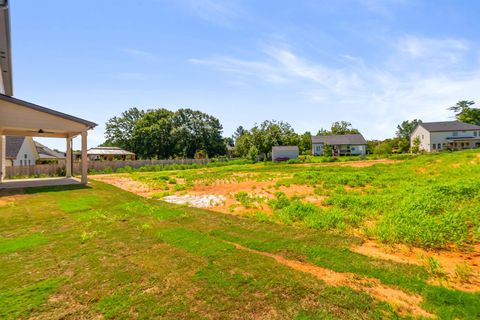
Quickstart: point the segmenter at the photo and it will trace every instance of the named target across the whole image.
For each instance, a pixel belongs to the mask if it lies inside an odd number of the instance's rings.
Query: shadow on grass
[[[49,192],[56,192],[76,190],[89,189],[93,188],[87,185],[79,184],[73,184],[71,185],[48,186],[34,187],[20,188],[16,188],[0,189],[0,196],[10,196],[22,194],[33,194]]]

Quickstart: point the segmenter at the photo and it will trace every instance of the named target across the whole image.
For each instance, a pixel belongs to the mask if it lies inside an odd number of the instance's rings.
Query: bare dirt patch
[[[407,263],[424,266],[428,263],[428,259],[431,257],[438,261],[442,270],[446,273],[447,279],[434,279],[433,282],[437,284],[440,283],[459,290],[474,292],[480,291],[480,245],[474,246],[470,252],[465,252],[438,250],[427,250],[419,248],[409,247],[404,245],[386,246],[377,243],[373,241],[366,241],[360,246],[353,247],[352,251],[375,258],[403,263]],[[465,269],[465,265],[469,271],[468,275],[462,275],[466,278],[461,278],[458,273],[459,267]]]
[[[352,273],[341,273],[307,263],[294,260],[287,259],[281,256],[248,248],[235,243],[230,243],[240,250],[247,251],[256,254],[274,259],[276,262],[289,267],[295,270],[310,274],[324,281],[327,285],[334,286],[347,286],[358,291],[367,292],[378,299],[386,302],[390,304],[401,314],[411,314],[415,316],[419,316],[433,318],[433,315],[420,307],[423,300],[421,296],[408,294],[401,290],[384,285],[379,280],[371,278],[361,277]]]
[[[99,181],[110,184],[122,189],[141,196],[145,197],[149,197],[154,194],[165,190],[156,189],[149,185],[132,179],[127,175],[121,175],[115,174],[111,175],[107,174],[105,175],[95,175],[89,176],[91,179]]]
[[[297,164],[295,165],[306,166],[346,166],[355,167],[359,168],[372,166],[378,164],[392,164],[402,162],[399,160],[383,159],[380,159],[376,160],[371,160],[351,161],[341,162],[319,163],[309,163]]]
[[[18,190],[7,189],[0,191],[0,207],[4,207],[13,203],[17,200],[18,200],[24,197],[23,190]]]

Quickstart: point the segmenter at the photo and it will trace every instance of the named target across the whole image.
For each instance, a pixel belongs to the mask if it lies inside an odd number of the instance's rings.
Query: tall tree
[[[471,107],[476,103],[473,101],[463,100],[458,102],[453,106],[447,109],[454,112],[457,120],[463,122],[473,124],[480,125],[480,108],[475,108]]]
[[[174,113],[171,111],[162,108],[148,111],[142,118],[138,120],[132,135],[135,147],[135,151],[140,158],[155,158],[160,159],[174,157],[174,141],[171,133],[173,126],[172,117]]]
[[[410,137],[412,133],[416,126],[422,122],[420,119],[415,119],[411,121],[405,120],[401,124],[397,125],[396,137],[395,142],[393,147],[397,149],[400,152],[404,153],[410,151]]]
[[[312,146],[312,142],[311,133],[308,131],[301,135],[299,135],[299,152],[302,154],[311,154]]]
[[[112,146],[117,146],[130,151],[135,151],[135,147],[133,144],[132,134],[135,127],[139,119],[143,118],[145,111],[135,108],[131,108],[121,113],[121,117],[114,117],[108,120],[106,124],[105,133],[106,140],[104,144]]]
[[[332,124],[331,129],[331,133],[334,134],[342,135],[349,134],[357,134],[361,133],[357,129],[353,128],[351,123],[346,121],[337,121]]]
[[[222,135],[222,126],[217,118],[202,112],[189,109],[178,109],[172,117],[173,124],[172,135],[175,142],[175,153],[188,158],[192,158],[197,150],[205,150],[209,157],[226,154],[226,147]]]

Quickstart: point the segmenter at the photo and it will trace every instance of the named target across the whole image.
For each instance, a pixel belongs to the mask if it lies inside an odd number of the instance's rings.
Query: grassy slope
[[[354,167],[312,166],[281,164],[263,164],[235,166],[229,166],[199,170],[147,173],[133,173],[132,178],[166,189],[176,191],[190,188],[193,184],[200,181],[204,184],[212,183],[217,180],[232,180],[239,181],[250,179],[261,181],[277,179],[276,186],[297,184],[312,186],[316,195],[325,197],[323,209],[306,205],[302,202],[279,196],[283,203],[271,202],[274,214],[271,220],[288,224],[295,224],[323,230],[332,229],[343,231],[350,229],[361,229],[367,234],[387,243],[404,243],[421,247],[446,248],[456,244],[459,248],[480,242],[480,154],[476,149],[462,152],[425,155],[396,164],[379,164],[374,166],[359,168]],[[256,201],[242,194],[244,204]],[[267,218],[260,214],[261,219]]]
[[[29,194],[0,209],[0,318],[56,317],[91,318],[102,313],[107,319],[152,318],[157,317],[176,318],[361,319],[397,318],[390,306],[362,293],[347,288],[328,287],[320,280],[278,264],[272,259],[235,249],[223,240],[233,241],[257,250],[281,254],[286,257],[304,260],[338,271],[348,271],[377,278],[384,282],[422,295],[425,300],[425,308],[445,319],[474,319],[480,317],[480,295],[468,294],[427,285],[427,272],[420,267],[376,260],[349,251],[348,247],[360,239],[311,230],[170,205],[156,201],[150,201],[101,183],[92,183],[92,188],[77,189],[72,187],[30,189]]]

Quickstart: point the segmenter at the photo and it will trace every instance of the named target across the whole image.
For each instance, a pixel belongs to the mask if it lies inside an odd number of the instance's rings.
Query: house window
[[[458,136],[458,132],[454,131],[452,134],[452,136],[457,137]]]
[[[28,165],[31,165],[31,160],[29,158],[28,163]]]
[[[27,154],[24,154],[24,159],[27,159],[28,155],[27,157]]]
[[[470,145],[469,141],[468,143],[467,141],[465,144],[466,147],[469,147]]]
[[[473,133],[476,138],[478,133],[477,132],[477,131],[474,131]]]
[[[436,148],[436,144],[433,144],[432,146],[434,151]]]
[[[442,144],[438,143],[437,148],[438,149],[440,150],[442,146],[440,145]]]
[[[424,139],[424,135],[422,133],[421,139],[422,137],[422,141]]]
[[[23,160],[20,160],[20,166],[24,165],[23,164]]]
[[[351,149],[351,151],[355,151],[355,146],[352,146]]]

